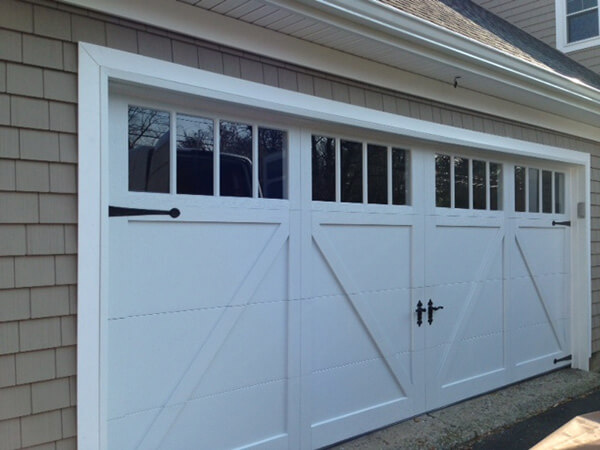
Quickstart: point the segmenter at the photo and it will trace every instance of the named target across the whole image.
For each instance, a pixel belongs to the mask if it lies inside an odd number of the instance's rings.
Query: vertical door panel
[[[425,327],[425,342],[427,385],[427,409],[435,408],[500,386],[505,382],[504,303],[504,284],[503,263],[504,227],[502,218],[478,217],[454,217],[441,215],[427,217],[426,236],[426,299],[431,299],[434,306],[444,306],[433,313],[433,321]]]
[[[422,361],[415,349],[413,337],[415,320],[414,313],[416,292],[411,283],[413,275],[414,218],[402,215],[331,212],[313,212],[311,257],[312,293],[308,305],[310,311],[311,355],[310,391],[312,447],[320,447],[410,416],[421,410],[419,406],[419,390],[422,385]]]

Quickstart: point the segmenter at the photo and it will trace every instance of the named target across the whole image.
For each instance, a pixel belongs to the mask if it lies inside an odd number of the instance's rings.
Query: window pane
[[[542,212],[547,213],[552,213],[552,172],[544,170],[542,173]]]
[[[335,188],[336,184],[335,173],[335,139],[326,137],[312,135],[312,196],[313,200],[328,201],[335,201]]]
[[[539,169],[528,168],[528,190],[529,208],[529,212],[539,212]]]
[[[362,167],[362,143],[342,140],[340,144],[341,174],[341,202],[348,202],[361,203],[363,199],[362,178],[363,174]]]
[[[502,210],[502,165],[495,163],[489,163],[490,171],[490,210]]]
[[[567,0],[567,14],[569,14],[586,9],[597,6],[598,4],[597,0]]]
[[[177,194],[213,195],[214,129],[213,120],[186,115],[177,114]]]
[[[455,202],[455,208],[462,208],[464,209],[469,208],[469,159],[456,157],[454,160],[454,164],[455,196],[454,198]]]
[[[408,160],[408,152],[405,150],[396,148],[392,148],[392,203],[396,205],[404,205],[408,203],[408,171],[409,167]]]
[[[555,213],[563,214],[565,211],[565,177],[564,173],[557,172],[555,175]]]
[[[436,172],[436,207],[451,207],[450,197],[451,193],[450,168],[450,156],[446,155],[436,154],[435,158]]]
[[[473,209],[486,209],[487,176],[486,169],[486,163],[482,161],[473,160]]]
[[[169,193],[170,189],[170,118],[169,112],[133,106],[129,106],[128,113],[129,191],[135,191]]]
[[[224,121],[220,121],[220,194],[223,196],[252,197],[252,127],[246,124]]]
[[[258,147],[259,169],[259,197],[282,199],[287,198],[287,134],[285,131],[263,128],[259,128],[258,133],[259,137]]]
[[[574,42],[593,37],[598,36],[599,32],[599,26],[598,9],[594,9],[592,10],[577,14],[567,17],[568,31],[568,42]]]
[[[368,202],[370,203],[387,204],[387,148],[383,146],[368,144],[367,149],[367,153],[368,157],[367,161],[368,175]]]
[[[524,212],[525,210],[525,194],[526,196],[525,187],[525,167],[515,166],[515,211]]]

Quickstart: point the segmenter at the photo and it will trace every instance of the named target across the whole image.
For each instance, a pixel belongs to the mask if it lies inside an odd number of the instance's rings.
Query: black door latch
[[[169,210],[160,210],[148,209],[132,208],[113,206],[109,206],[109,217],[137,216],[152,215],[167,215],[173,218],[176,218],[180,216],[180,210],[176,208],[173,208]]]
[[[418,304],[417,302],[417,307],[415,311],[417,314],[417,324],[419,327],[421,326],[423,322],[422,317],[423,312],[427,311],[426,310],[423,306],[423,303],[419,300]]]
[[[552,224],[552,226],[560,225],[565,226],[571,226],[571,221],[554,221],[553,219]]]
[[[433,321],[433,312],[445,308],[442,306],[433,306],[433,303],[431,299],[430,299],[428,303],[428,309],[427,307],[428,317],[428,321],[429,325],[431,325]]]

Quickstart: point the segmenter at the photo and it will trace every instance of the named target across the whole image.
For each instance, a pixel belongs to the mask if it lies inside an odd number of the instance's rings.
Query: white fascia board
[[[362,0],[350,2],[341,0],[264,0],[268,3],[296,11],[377,40],[382,38],[374,34],[375,29],[382,31],[389,37],[385,42],[424,56],[424,46],[435,52],[428,55],[431,59],[476,73],[518,87],[518,80],[527,84],[519,86],[531,92],[538,90],[541,95],[565,96],[561,101],[571,105],[586,109],[595,114],[600,113],[600,90],[579,81],[520,59],[468,37],[442,27],[388,5],[375,1]],[[300,2],[312,6],[317,5],[328,11],[350,19],[346,24],[334,22],[325,17],[310,13],[316,9],[305,7],[301,9],[296,6]],[[355,25],[362,22],[369,25],[369,31],[363,31]],[[423,44],[419,47],[407,45],[407,41]],[[395,36],[405,42],[390,41],[389,38]],[[465,63],[472,63],[471,67],[465,67]]]
[[[67,3],[140,22],[220,44],[241,50],[362,82],[460,107],[562,132],[600,141],[600,128],[552,112],[542,111],[534,105],[528,106],[522,105],[496,97],[467,89],[454,90],[450,84],[348,54],[237,20],[180,2],[171,0],[65,0]]]

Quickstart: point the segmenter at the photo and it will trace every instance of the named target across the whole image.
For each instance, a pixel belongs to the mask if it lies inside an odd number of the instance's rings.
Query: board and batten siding
[[[45,0],[1,0],[0,5],[0,450],[32,447],[57,450],[76,449],[76,360],[77,144],[77,42],[84,41],[321,97],[434,122],[592,153],[592,203],[593,349],[600,352],[600,144],[498,118],[415,98],[406,93],[394,93],[227,48],[139,24]]]
[[[538,39],[555,48],[557,47],[556,36],[556,9],[554,0],[527,0],[523,1],[505,0],[473,0],[474,2],[500,17],[525,31]],[[596,46],[577,51],[565,52],[569,57],[593,71],[600,73],[600,47]]]

